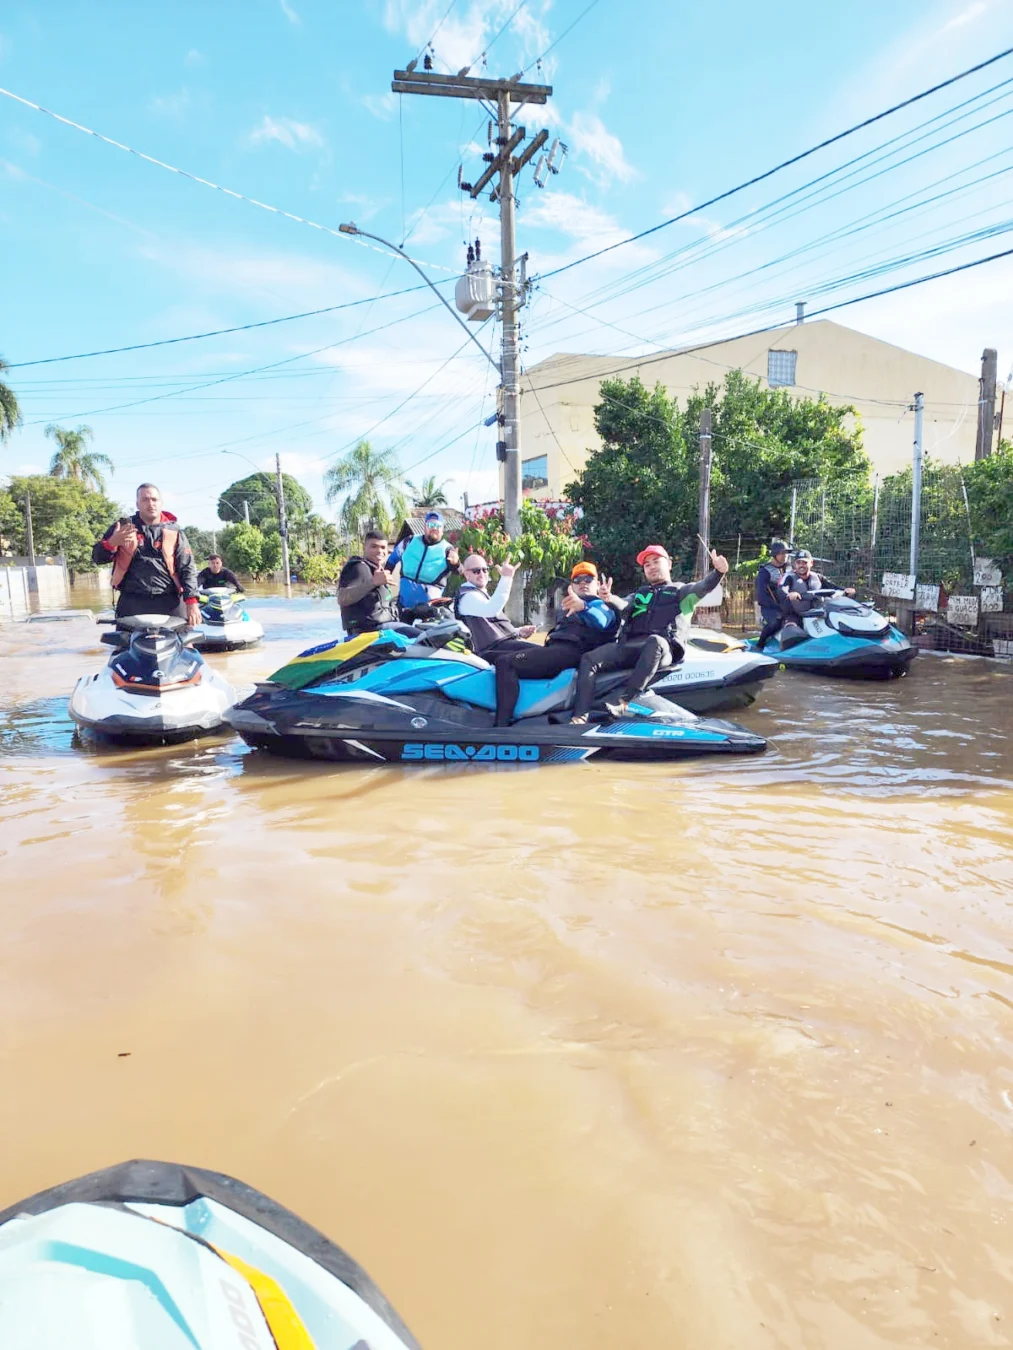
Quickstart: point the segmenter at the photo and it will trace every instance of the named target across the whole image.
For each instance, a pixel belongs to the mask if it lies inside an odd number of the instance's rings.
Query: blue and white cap
[[[436,525],[444,525],[445,523],[443,516],[439,511],[433,510],[426,513],[424,520],[425,526]]]

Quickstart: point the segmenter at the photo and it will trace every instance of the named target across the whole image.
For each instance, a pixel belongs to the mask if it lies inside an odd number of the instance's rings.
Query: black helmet
[[[771,543],[769,551],[771,557],[775,557],[779,554],[787,554],[789,551],[789,545],[780,539],[774,539]]]
[[[813,560],[813,555],[807,549],[800,549],[796,551],[795,556],[796,561],[801,560],[807,561],[811,563]]]

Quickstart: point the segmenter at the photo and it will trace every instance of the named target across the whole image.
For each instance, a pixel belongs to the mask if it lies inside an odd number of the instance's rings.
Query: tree
[[[438,484],[435,475],[430,475],[423,479],[421,485],[417,487],[410,480],[406,480],[406,485],[411,494],[413,506],[419,508],[432,508],[448,505],[448,500],[443,489],[448,479]]]
[[[0,379],[0,444],[8,440],[14,431],[23,421],[16,394]],[[0,357],[0,375],[9,368],[8,363]]]
[[[185,527],[184,532],[190,545],[194,558],[199,561],[206,559],[214,549],[214,532],[198,527]]]
[[[277,528],[279,523],[276,490],[276,475],[262,470],[233,483],[219,497],[217,509],[218,518],[228,525],[245,521],[244,501],[248,503],[250,523],[263,530],[272,525]],[[282,478],[285,496],[286,514],[289,525],[296,531],[313,510],[312,498],[306,489],[292,476],[283,473]]]
[[[578,532],[573,510],[566,508],[546,509],[532,501],[523,501],[521,511],[521,535],[509,540],[505,533],[502,510],[490,510],[467,524],[460,534],[458,545],[462,558],[469,552],[479,552],[493,565],[509,560],[525,571],[524,611],[529,613],[535,602],[550,591],[554,585],[568,582],[573,566],[584,557],[586,538]]]
[[[584,527],[602,564],[622,581],[635,580],[635,555],[647,542],[664,542],[684,571],[691,568],[696,549],[699,469],[698,431],[701,409],[710,407],[714,416],[711,491],[711,539],[762,538],[785,532],[789,523],[791,482],[807,477],[868,482],[869,464],[861,445],[861,431],[844,426],[855,409],[831,405],[824,397],[795,399],[784,390],[769,390],[735,370],[727,376],[723,388],[714,384],[691,395],[683,411],[659,384],[650,393],[638,378],[603,380],[594,419],[603,445],[592,452],[579,478],[565,489],[569,500],[585,509]]]
[[[328,469],[324,476],[328,504],[344,497],[338,518],[346,535],[357,537],[371,526],[390,533],[396,519],[403,518],[408,509],[402,486],[401,472],[393,451],[375,451],[367,440],[361,440],[354,448]]]
[[[236,572],[258,577],[263,569],[264,535],[257,526],[241,522],[235,525],[228,526],[222,531],[220,539],[220,551],[227,566]]]
[[[38,554],[63,554],[72,571],[91,571],[95,565],[91,559],[92,547],[116,517],[124,513],[121,507],[100,493],[73,479],[57,479],[47,475],[12,478],[5,497],[14,505],[14,517],[8,510],[3,517],[10,525],[3,525],[3,533],[10,538],[15,552],[24,553],[27,545],[24,517],[25,494],[30,493],[35,547]]]
[[[51,423],[45,430],[45,435],[56,442],[58,447],[51,460],[49,472],[54,478],[72,479],[103,493],[106,485],[102,469],[113,471],[113,464],[110,458],[104,454],[87,450],[87,442],[94,434],[88,425],[80,425],[74,430],[66,429]]]

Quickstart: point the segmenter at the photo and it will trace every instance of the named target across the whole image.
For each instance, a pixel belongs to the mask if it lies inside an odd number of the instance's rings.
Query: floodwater
[[[742,720],[772,738],[766,757],[673,766],[597,763],[551,768],[350,768],[270,760],[225,737],[176,749],[100,752],[74,748],[64,702],[76,676],[103,663],[97,628],[80,622],[0,629],[0,1207],[56,1181],[136,1155],[173,1159],[227,1171],[270,1193],[345,1246],[368,1268],[428,1350],[618,1350],[863,1350],[1013,1346],[1013,671],[979,660],[924,657],[896,684],[839,684],[783,673]],[[334,602],[251,601],[270,638],[262,650],[211,659],[241,684],[333,631]]]

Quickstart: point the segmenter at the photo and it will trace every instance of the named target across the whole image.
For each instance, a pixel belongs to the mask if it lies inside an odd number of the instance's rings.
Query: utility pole
[[[474,184],[461,182],[459,186],[475,200],[499,174],[499,182],[491,189],[490,200],[499,203],[501,230],[500,313],[502,322],[501,409],[502,438],[497,446],[497,456],[504,464],[504,520],[506,536],[514,539],[520,532],[521,488],[520,371],[519,312],[525,301],[526,277],[518,275],[515,236],[515,183],[518,175],[548,140],[548,132],[543,129],[521,150],[526,134],[524,127],[511,128],[511,104],[545,104],[552,93],[552,86],[520,83],[520,76],[509,79],[468,78],[468,67],[454,76],[416,70],[414,61],[406,70],[394,72],[392,92],[486,101],[496,107],[496,147],[484,156],[486,167]]]
[[[923,393],[919,392],[915,394],[915,431],[914,436],[911,517],[911,538],[909,572],[917,581],[919,553],[923,458],[923,430],[924,398]]]
[[[703,407],[700,416],[699,443],[700,462],[699,479],[698,540],[696,575],[699,579],[709,571],[709,556],[705,543],[710,544],[710,497],[712,430],[712,410],[708,407]]]
[[[280,454],[276,454],[276,486],[282,554],[282,564],[286,597],[291,598],[291,578],[289,554],[287,523],[283,479],[280,461]]]
[[[997,374],[997,350],[992,348],[985,348],[982,357],[982,372],[980,382],[975,460],[981,460],[991,455],[995,428],[995,405]]]
[[[249,506],[249,499],[245,496],[243,500],[244,520],[247,525],[250,525]]]
[[[25,507],[26,543],[30,568],[36,568],[36,562],[30,492],[26,490],[25,499]]]

